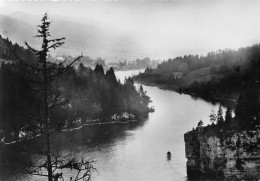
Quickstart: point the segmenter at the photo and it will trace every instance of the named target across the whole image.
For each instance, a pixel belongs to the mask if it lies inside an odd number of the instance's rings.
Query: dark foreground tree
[[[232,126],[231,125],[232,117],[232,111],[230,106],[228,106],[225,114],[225,122],[228,127]]]
[[[43,107],[42,105],[42,110],[37,117],[38,124],[42,134],[46,135],[46,150],[43,151],[43,154],[46,155],[47,160],[39,165],[32,166],[30,173],[34,175],[45,176],[47,177],[49,181],[63,179],[63,173],[62,175],[64,169],[69,169],[74,170],[76,174],[74,178],[71,177],[70,180],[89,180],[91,173],[94,169],[90,161],[82,159],[81,161],[77,161],[77,159],[64,160],[64,158],[57,156],[52,155],[51,142],[51,135],[53,131],[53,125],[55,125],[55,121],[52,116],[58,109],[66,107],[68,104],[68,99],[62,95],[62,90],[59,86],[57,80],[57,76],[61,75],[72,68],[75,62],[80,60],[81,56],[78,57],[70,63],[66,65],[66,59],[58,64],[52,62],[47,59],[48,53],[52,50],[54,50],[64,44],[64,38],[52,39],[50,38],[51,34],[50,35],[49,27],[51,23],[48,19],[47,12],[42,19],[42,23],[38,27],[38,33],[35,37],[42,39],[42,46],[40,50],[38,50],[32,47],[26,42],[25,43],[29,50],[33,52],[36,56],[36,62],[31,62],[25,61],[20,59],[21,63],[27,68],[28,72],[32,72],[35,74],[29,78],[32,84],[34,84],[35,91],[42,97]]]
[[[224,123],[223,112],[222,107],[220,104],[219,107],[217,117],[217,124],[222,125]]]

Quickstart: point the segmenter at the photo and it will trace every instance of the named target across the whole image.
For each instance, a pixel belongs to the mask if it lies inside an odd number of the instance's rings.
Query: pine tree
[[[225,115],[225,122],[229,127],[231,125],[232,117],[231,107],[229,106],[228,105]]]
[[[240,95],[235,111],[235,119],[237,122],[240,128],[243,129],[250,128],[257,124],[258,124],[259,118],[260,107],[259,98],[259,91],[256,89],[252,88],[248,88],[247,90]]]
[[[210,115],[209,116],[211,123],[214,124],[215,123],[217,119],[217,115],[216,115],[214,110],[212,110]]]
[[[104,70],[102,65],[101,64],[97,64],[94,70],[94,72],[98,75],[102,75],[103,77],[104,73]]]
[[[219,107],[217,117],[217,124],[222,125],[224,121],[223,116],[223,112],[222,107],[220,104]]]
[[[112,84],[115,88],[118,84],[114,71],[112,67],[106,72],[106,78],[111,84],[112,82]]]
[[[202,127],[204,123],[203,122],[201,119],[198,123],[197,127]]]
[[[144,90],[142,85],[140,85],[139,90],[138,92],[141,98],[142,102],[142,105],[143,103],[146,107],[151,101],[150,98],[151,97],[147,96],[147,92],[145,91]]]
[[[65,66],[66,60],[57,64],[50,61],[47,58],[48,53],[52,50],[54,50],[64,44],[65,38],[50,39],[51,35],[49,29],[51,23],[48,19],[47,13],[46,12],[41,21],[42,23],[38,27],[38,33],[35,37],[42,39],[42,46],[40,50],[38,50],[32,47],[26,42],[25,43],[28,49],[35,54],[37,58],[36,62],[31,64],[26,61],[19,59],[22,64],[29,70],[27,71],[32,71],[39,75],[37,80],[33,80],[32,83],[37,82],[38,88],[37,87],[38,92],[42,95],[44,104],[43,111],[44,112],[43,119],[40,123],[42,132],[46,137],[46,145],[47,149],[45,154],[47,158],[46,163],[42,166],[35,169],[30,173],[34,175],[39,175],[48,177],[48,181],[63,179],[62,174],[62,169],[75,169],[79,174],[73,179],[76,180],[83,179],[90,176],[90,172],[94,169],[93,168],[89,161],[82,160],[80,163],[75,160],[69,160],[65,162],[53,157],[51,147],[51,141],[52,127],[51,127],[53,120],[51,120],[51,114],[54,109],[57,109],[69,102],[61,96],[61,93],[57,84],[56,78],[60,75],[72,68],[76,61],[79,61],[82,56],[78,57],[70,63]],[[42,174],[42,170],[44,167],[47,171],[48,175]],[[53,85],[57,85],[54,88]]]

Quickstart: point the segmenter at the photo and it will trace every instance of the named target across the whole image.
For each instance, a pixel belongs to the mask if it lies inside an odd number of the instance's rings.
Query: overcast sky
[[[220,49],[229,48],[234,49],[254,44],[260,42],[260,0],[194,0],[150,1],[131,0],[129,1],[116,1],[62,2],[0,2],[0,13],[12,15],[15,12],[21,12],[35,15],[40,18],[47,11],[54,22],[60,17],[65,17],[69,20],[79,22],[86,25],[90,24],[94,25],[100,29],[109,37],[108,42],[104,42],[108,48],[103,51],[96,51],[96,54],[109,55],[111,56],[112,48],[120,51],[114,51],[123,56],[135,55],[141,57],[148,56],[152,58],[163,58],[161,59],[189,54],[203,54]]]

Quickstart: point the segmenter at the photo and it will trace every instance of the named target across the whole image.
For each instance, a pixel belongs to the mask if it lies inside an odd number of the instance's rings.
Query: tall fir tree
[[[210,122],[214,125],[217,120],[217,115],[216,115],[214,110],[212,110],[209,116],[210,120]]]
[[[75,59],[70,63],[65,66],[66,60],[63,61],[58,64],[52,62],[47,59],[48,53],[52,50],[54,50],[64,44],[65,38],[50,39],[51,35],[49,30],[51,22],[47,19],[49,18],[46,12],[41,21],[41,25],[38,25],[38,33],[35,37],[42,39],[42,45],[40,51],[32,47],[26,42],[25,43],[27,47],[30,51],[34,53],[37,58],[33,64],[30,64],[26,61],[19,59],[22,64],[30,71],[34,71],[39,75],[38,79],[32,82],[37,82],[39,92],[42,96],[43,100],[43,119],[40,123],[42,131],[46,138],[46,149],[45,153],[47,160],[44,166],[39,167],[31,172],[31,174],[45,176],[47,177],[49,181],[63,179],[62,169],[72,169],[77,170],[79,174],[75,176],[74,180],[79,180],[82,176],[82,179],[89,177],[91,172],[93,168],[89,162],[82,159],[82,161],[78,162],[75,160],[69,160],[65,162],[53,157],[52,153],[51,144],[52,124],[56,121],[51,119],[51,116],[54,111],[67,104],[69,102],[61,96],[61,92],[59,88],[56,83],[57,76],[62,74],[72,68],[76,61],[79,61],[82,56],[80,56]],[[48,175],[42,174],[42,168],[46,168]],[[69,180],[73,180],[72,178]]]
[[[111,67],[106,73],[106,77],[109,82],[112,83],[112,84],[115,88],[118,84],[114,71],[115,70]]]
[[[232,116],[232,111],[230,106],[228,106],[225,114],[225,122],[229,128],[231,126]]]
[[[224,123],[223,112],[222,107],[220,104],[219,107],[217,115],[217,124],[222,125]]]
[[[248,88],[240,95],[235,111],[235,119],[241,129],[250,128],[252,128],[254,125],[259,124],[259,115],[260,109],[259,94],[259,90],[254,88]]]

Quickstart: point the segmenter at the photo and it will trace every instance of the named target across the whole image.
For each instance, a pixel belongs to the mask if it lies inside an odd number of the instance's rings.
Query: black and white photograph
[[[216,181],[256,181],[260,180],[260,0],[0,0],[0,181]]]

